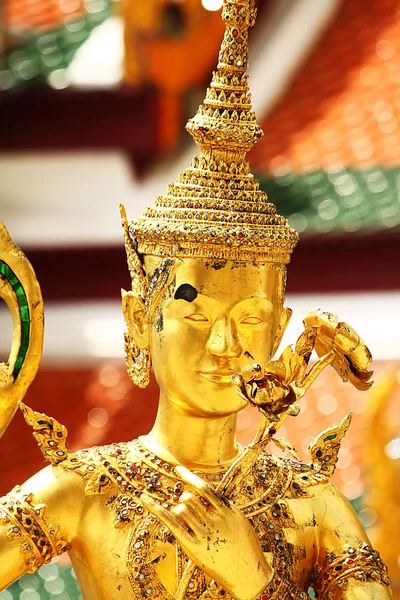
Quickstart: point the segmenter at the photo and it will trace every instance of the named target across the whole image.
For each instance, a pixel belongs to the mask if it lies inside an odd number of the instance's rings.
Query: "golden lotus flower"
[[[368,390],[374,382],[370,381],[373,371],[368,370],[372,360],[371,354],[364,342],[356,332],[346,322],[340,322],[337,316],[328,312],[324,312],[314,311],[307,314],[303,322],[305,327],[312,327],[316,328],[317,334],[315,340],[315,349],[319,357],[334,353],[334,357],[331,364],[344,382],[349,381],[359,390]]]
[[[234,375],[233,381],[238,387],[238,394],[252,405],[257,407],[270,423],[278,422],[282,414],[286,413],[295,417],[301,409],[295,404],[304,395],[306,388],[303,383],[306,372],[317,334],[317,327],[309,326],[298,339],[294,351],[291,346],[287,347],[278,360],[272,360],[267,363],[264,370],[257,363],[243,369],[241,375]]]
[[[263,417],[257,434],[253,443],[255,449],[270,441],[274,442],[281,450],[285,450],[297,458],[296,451],[290,443],[280,438],[276,438],[275,434],[288,416],[297,416],[301,410],[297,403],[318,376],[328,365],[332,365],[344,381],[350,381],[358,390],[367,390],[373,383],[369,381],[372,374],[368,369],[372,359],[370,352],[356,332],[347,323],[339,322],[338,317],[330,313],[315,311],[307,315],[303,322],[305,330],[299,338],[293,351],[292,346],[287,347],[278,360],[270,360],[263,369],[259,364],[253,364],[243,369],[241,374],[236,374],[231,378],[238,388],[238,394],[252,405],[258,408]],[[319,358],[307,372],[311,355],[315,348]],[[331,439],[328,434],[324,441]]]

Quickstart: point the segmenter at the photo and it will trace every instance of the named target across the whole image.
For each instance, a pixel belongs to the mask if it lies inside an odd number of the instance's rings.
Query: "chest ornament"
[[[228,592],[221,594],[221,590],[187,559],[169,531],[142,507],[140,496],[144,491],[166,509],[178,504],[184,485],[175,471],[175,466],[163,460],[146,449],[139,440],[69,453],[66,447],[67,430],[55,420],[21,405],[25,418],[30,425],[44,455],[52,464],[77,474],[85,481],[85,495],[104,495],[106,508],[112,511],[115,528],[129,528],[125,560],[134,593],[137,598],[174,598],[165,588],[157,573],[157,565],[163,557],[160,549],[165,543],[175,555],[176,583],[185,582],[184,599],[213,598],[218,588],[218,597],[230,598]],[[196,473],[238,507],[250,521],[264,551],[273,557],[274,578],[263,595],[278,600],[307,598],[306,593],[295,582],[285,580],[286,573],[293,573],[298,560],[297,551],[286,538],[287,530],[296,530],[297,526],[290,509],[290,499],[310,498],[313,494],[312,487],[325,482],[334,469],[340,442],[349,424],[349,418],[336,427],[322,433],[309,450],[313,462],[309,465],[267,454],[261,444],[246,448],[238,461],[241,467],[219,468],[207,473]]]

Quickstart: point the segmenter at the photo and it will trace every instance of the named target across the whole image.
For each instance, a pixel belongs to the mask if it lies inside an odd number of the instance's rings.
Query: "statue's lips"
[[[214,382],[212,383],[232,384],[232,379],[233,371],[200,371],[200,375],[209,381]]]

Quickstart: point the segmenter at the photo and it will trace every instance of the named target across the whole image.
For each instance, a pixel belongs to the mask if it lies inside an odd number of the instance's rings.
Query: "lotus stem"
[[[336,356],[335,352],[336,351],[332,350],[315,363],[309,372],[306,376],[303,382],[303,385],[306,391],[323,370],[333,362]]]

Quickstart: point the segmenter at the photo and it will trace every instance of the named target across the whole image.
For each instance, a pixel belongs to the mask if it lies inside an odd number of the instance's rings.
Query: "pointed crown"
[[[134,248],[141,254],[184,258],[189,257],[268,262],[284,265],[289,262],[291,253],[298,240],[298,234],[288,224],[284,217],[277,215],[275,206],[269,202],[265,193],[259,189],[259,183],[250,172],[246,155],[264,134],[256,122],[252,106],[246,71],[248,64],[248,30],[255,23],[256,11],[254,0],[224,0],[222,15],[226,28],[220,51],[218,64],[204,101],[193,118],[187,123],[187,129],[201,150],[200,156],[194,158],[191,165],[180,174],[176,182],[169,185],[166,194],[158,197],[154,206],[146,208],[144,214],[130,224],[129,233]]]

